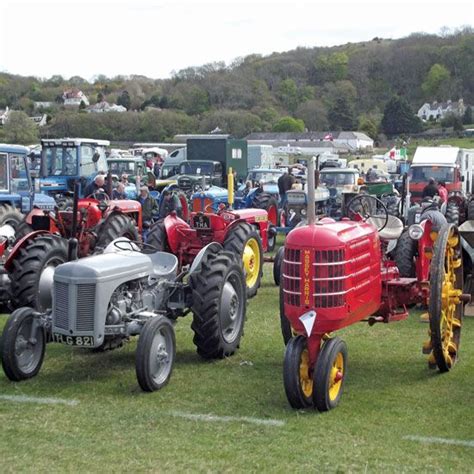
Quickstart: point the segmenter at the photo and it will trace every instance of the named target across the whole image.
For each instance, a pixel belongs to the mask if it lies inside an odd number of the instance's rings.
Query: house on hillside
[[[43,109],[47,109],[52,107],[55,105],[54,102],[48,101],[36,101],[35,100],[34,105],[35,110]]]
[[[62,97],[64,102],[64,106],[69,107],[79,107],[82,101],[86,106],[89,106],[89,101],[87,97],[81,90],[74,88],[64,91]]]
[[[45,126],[47,123],[47,114],[43,114],[41,115],[29,117],[35,124],[39,127]]]
[[[426,103],[418,110],[417,115],[421,120],[426,121],[433,120],[435,121],[443,119],[447,114],[452,114],[462,116],[466,109],[462,98],[457,101],[453,101],[449,100],[445,102],[438,102]]]
[[[8,118],[9,112],[9,108],[7,105],[6,109],[0,109],[0,126],[6,125],[5,124]]]
[[[106,101],[102,101],[87,108],[87,112],[94,113],[120,112],[125,112],[128,110],[123,106],[114,104],[110,104]]]

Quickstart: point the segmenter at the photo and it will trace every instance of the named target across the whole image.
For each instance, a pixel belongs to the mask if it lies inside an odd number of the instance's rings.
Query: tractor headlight
[[[415,240],[419,240],[423,237],[424,230],[422,226],[418,224],[414,224],[409,227],[408,233],[411,239]]]
[[[307,212],[306,209],[302,208],[301,210],[301,214],[302,216],[306,216]]]

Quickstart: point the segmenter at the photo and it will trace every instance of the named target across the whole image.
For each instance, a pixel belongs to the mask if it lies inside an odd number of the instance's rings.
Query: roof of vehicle
[[[459,147],[417,147],[412,162],[412,166],[421,165],[430,165],[435,164],[454,165],[457,160],[459,152]]]
[[[272,173],[279,174],[283,174],[285,170],[284,169],[266,168],[254,168],[248,171],[249,173],[258,172]]]
[[[21,145],[3,144],[0,143],[0,153],[14,153],[25,154],[29,152],[29,149],[26,147]]]
[[[325,173],[338,174],[342,173],[355,174],[360,174],[360,170],[353,168],[325,168],[320,171],[320,173]]]
[[[107,158],[107,162],[132,162],[130,161],[144,163],[145,161],[143,158],[131,155],[127,156],[110,156]]]
[[[156,153],[162,155],[162,154],[167,155],[168,153],[169,152],[165,149],[157,147],[151,147],[149,148],[143,148],[142,153],[142,154],[151,153]]]
[[[60,139],[41,139],[41,144],[47,143],[48,144],[60,145],[65,142],[70,142],[77,146],[78,146],[84,143],[87,144],[94,144],[98,146],[110,146],[110,141],[108,140],[93,139],[85,138],[62,138]]]
[[[213,164],[217,163],[221,163],[222,162],[211,160],[183,160],[178,164],[191,163],[213,163]]]

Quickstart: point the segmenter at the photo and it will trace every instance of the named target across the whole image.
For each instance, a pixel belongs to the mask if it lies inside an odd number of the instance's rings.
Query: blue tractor
[[[108,169],[105,152],[105,148],[111,144],[106,140],[71,138],[41,140],[40,178],[40,191],[54,197],[59,207],[73,198],[74,182],[79,181],[79,197],[84,197],[84,191],[87,185],[100,173],[106,174]]]
[[[45,210],[53,210],[55,203],[53,198],[40,194],[35,194],[30,168],[30,164],[29,149],[23,146],[0,144],[0,226],[7,224],[17,230],[24,218],[24,214],[28,213],[34,206]]]

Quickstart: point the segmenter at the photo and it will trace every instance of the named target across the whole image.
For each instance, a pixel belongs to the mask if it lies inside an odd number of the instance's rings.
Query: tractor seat
[[[158,278],[170,279],[175,277],[177,273],[178,264],[178,260],[176,256],[166,252],[158,251],[147,255],[150,259],[153,265],[152,276]]]
[[[382,230],[378,232],[380,239],[385,240],[397,240],[401,235],[404,229],[403,222],[397,217],[389,214],[388,219],[386,226]],[[366,221],[378,228],[384,223],[385,219],[381,217],[371,217]]]

